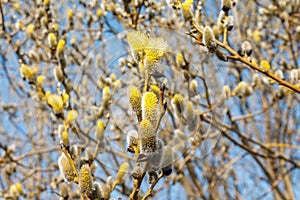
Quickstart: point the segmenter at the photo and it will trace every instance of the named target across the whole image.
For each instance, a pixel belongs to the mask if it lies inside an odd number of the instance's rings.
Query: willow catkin
[[[203,44],[208,48],[209,52],[213,53],[217,49],[217,45],[213,30],[212,31],[211,27],[207,26],[204,28],[203,39]]]
[[[141,95],[139,91],[136,87],[132,86],[130,86],[128,90],[129,102],[132,109],[137,115],[141,115],[142,111],[141,104]]]
[[[136,130],[131,130],[127,132],[127,138],[126,136],[127,142],[127,151],[132,152],[130,153],[135,153],[136,151],[137,146],[138,142],[138,134]]]
[[[249,41],[245,41],[241,44],[242,54],[245,55],[250,56],[252,53],[252,46]]]
[[[169,176],[172,172],[173,165],[174,159],[174,154],[171,146],[168,145],[164,147],[164,153],[160,166],[164,175]]]
[[[70,165],[72,164],[70,164],[68,159],[64,153],[62,153],[60,157],[58,159],[58,164],[60,172],[66,182],[69,182],[74,181],[74,180],[76,177],[75,171],[74,173],[72,166]]]
[[[184,106],[184,97],[180,94],[175,94],[172,99],[171,103],[172,103],[171,105],[173,106],[176,113],[176,114],[180,114],[178,115],[182,114],[182,113],[184,109],[183,104]]]
[[[120,165],[122,166],[120,166],[116,176],[113,188],[117,185],[121,183],[122,183],[123,180],[125,176],[127,171],[128,171],[129,165],[127,162],[125,162]]]
[[[84,194],[88,195],[92,193],[93,184],[91,175],[90,170],[90,168],[88,164],[83,164],[80,170],[79,179],[79,185],[80,191],[83,195]]]
[[[153,127],[155,127],[158,121],[158,99],[154,92],[145,92],[142,98],[142,119],[145,120],[149,120],[151,123]]]
[[[91,192],[90,198],[94,200],[103,200],[104,198],[104,192],[101,184],[97,182],[94,182],[93,185],[92,194]]]
[[[141,145],[140,147],[141,153],[151,153],[155,151],[156,149],[156,135],[154,131],[154,129],[149,120],[146,119],[142,121],[139,126],[139,129],[141,141]]]
[[[62,183],[60,187],[60,194],[62,198],[63,199],[67,199],[69,195],[68,192],[68,188],[66,184],[64,183]]]

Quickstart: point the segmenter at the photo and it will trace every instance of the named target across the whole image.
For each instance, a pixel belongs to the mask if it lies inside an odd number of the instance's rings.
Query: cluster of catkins
[[[145,169],[150,175],[156,174],[156,170],[157,171],[161,169],[164,175],[170,175],[172,171],[172,167],[173,155],[171,148],[169,146],[165,146],[163,142],[157,135],[157,128],[159,125],[159,114],[158,99],[155,93],[151,92],[145,92],[142,97],[137,87],[131,86],[129,89],[129,101],[133,111],[136,113],[137,117],[141,116],[139,123],[139,131],[132,130],[127,133],[127,137],[128,151],[134,153],[139,153],[137,162],[146,162]]]

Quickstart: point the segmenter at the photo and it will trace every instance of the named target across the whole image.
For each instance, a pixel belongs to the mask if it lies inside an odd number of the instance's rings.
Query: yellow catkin
[[[193,103],[190,101],[188,101],[186,105],[185,111],[186,113],[186,118],[188,121],[188,123],[191,123],[194,119],[195,118],[194,109]]]
[[[114,186],[121,183],[122,182],[125,175],[128,170],[129,166],[130,165],[126,162],[124,163],[120,166],[120,167],[116,176],[115,183],[114,181]]]
[[[35,27],[33,24],[29,24],[26,29],[27,34],[31,37],[33,36]]]
[[[38,86],[42,86],[44,79],[45,81],[45,76],[41,75],[40,75],[38,76],[37,77],[37,84]]]
[[[61,96],[55,94],[51,94],[47,99],[47,103],[51,106],[56,113],[61,113],[63,110],[63,104],[64,104],[63,100]]]
[[[50,48],[50,49],[54,49],[55,50],[57,43],[57,39],[55,34],[53,33],[49,33],[48,36],[48,44]]]
[[[150,87],[153,92],[157,95],[161,94],[160,93],[160,87],[154,84],[151,84]]]
[[[65,44],[65,40],[61,39],[60,39],[57,45],[57,56],[60,58],[63,56]]]
[[[210,52],[214,53],[217,47],[217,44],[215,38],[213,30],[208,26],[207,25],[204,29],[203,40],[203,42]]]
[[[147,92],[145,93],[144,94],[142,100],[142,116],[143,120],[149,120],[153,126],[157,126],[156,125],[158,118],[158,99],[154,92]]]
[[[65,181],[68,182],[74,181],[74,180],[76,177],[75,171],[74,173],[72,166],[70,165],[72,164],[70,164],[68,159],[64,153],[62,153],[58,160],[58,164],[60,171],[61,175],[63,176]]]
[[[139,129],[141,141],[141,144],[140,149],[142,153],[150,153],[155,151],[156,149],[156,135],[154,131],[154,129],[149,120],[143,120],[140,124]]]
[[[265,71],[269,71],[271,67],[269,62],[266,60],[261,60],[260,65]]]
[[[145,51],[146,56],[147,60],[147,65],[150,66],[157,63],[158,59],[160,59],[167,51],[168,46],[166,42],[161,38],[150,38],[146,46]]]
[[[98,120],[97,124],[96,131],[95,135],[97,142],[102,142],[104,138],[104,131],[105,129],[104,124],[102,120]]]
[[[31,67],[25,64],[21,64],[20,68],[21,76],[25,78],[26,80],[30,82],[34,81],[34,78],[36,74],[38,71],[38,67]]]
[[[128,90],[129,102],[131,106],[132,110],[138,114],[142,113],[141,112],[141,95],[139,91],[136,87],[132,86],[130,86]]]
[[[69,122],[73,122],[77,117],[78,116],[78,112],[75,110],[71,110],[68,112],[67,119]]]
[[[146,43],[147,45],[149,39],[147,35],[139,31],[132,31],[127,34],[127,38],[130,45],[133,49],[133,50],[138,51],[143,51],[146,46]]]
[[[253,36],[253,37],[256,42],[260,42],[261,41],[260,32],[257,28],[255,31],[254,29]]]
[[[187,0],[183,3],[182,4],[182,11],[184,18],[185,21],[188,22],[192,20],[193,18],[193,14],[191,10],[191,8],[193,4],[193,0]]]
[[[175,94],[173,97],[173,102],[175,106],[176,112],[181,113],[182,113],[183,109],[184,97],[180,94]]]
[[[81,167],[79,177],[79,185],[80,191],[83,195],[84,194],[88,195],[92,193],[93,184],[91,175],[89,166],[86,164],[85,164]]]

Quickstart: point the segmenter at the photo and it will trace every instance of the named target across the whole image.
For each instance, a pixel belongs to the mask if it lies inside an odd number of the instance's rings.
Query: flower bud
[[[98,143],[103,143],[104,141],[104,133],[105,129],[104,124],[102,120],[98,120],[96,129],[95,134],[95,139],[96,139]]]
[[[249,41],[244,41],[241,46],[242,51],[243,53],[241,54],[245,55],[245,54],[249,56],[252,54],[252,46]]]
[[[72,164],[70,164],[68,159],[64,153],[61,153],[61,155],[58,159],[58,164],[60,171],[61,174],[66,182],[69,182],[74,181],[74,180],[76,177],[75,171],[74,173],[72,166],[70,165]]]
[[[58,60],[59,59],[62,59],[64,55],[65,41],[66,40],[60,39],[57,45],[56,51],[57,55]]]
[[[216,49],[216,52],[215,53],[219,60],[227,62],[228,60],[227,54],[221,50],[220,49]]]
[[[185,114],[188,123],[191,123],[194,119],[195,121],[195,117],[193,103],[190,101],[188,101],[186,105],[185,111],[186,115]]]
[[[297,82],[299,78],[299,74],[298,69],[292,69],[290,72],[290,78],[292,83],[293,83]]]
[[[213,53],[217,49],[217,45],[213,31],[209,26],[207,26],[204,28],[203,41],[204,45],[208,48],[209,52]]]
[[[173,97],[171,102],[174,107],[176,113],[180,115],[180,113],[181,115],[184,109],[183,105],[184,103],[184,97],[180,94],[175,94]]]
[[[233,29],[234,23],[233,16],[231,15],[229,16],[228,16],[224,22],[224,28],[225,28],[229,31],[231,31]]]
[[[54,50],[56,48],[57,44],[57,39],[55,34],[53,33],[49,33],[48,36],[48,44],[50,49]]]
[[[230,97],[231,95],[231,91],[229,86],[225,85],[223,88],[223,93],[226,99]]]
[[[190,88],[192,93],[195,94],[197,93],[197,89],[198,85],[197,80],[193,79],[190,83]]]
[[[124,162],[120,167],[116,176],[116,177],[113,188],[115,188],[115,186],[121,183],[122,183],[124,177],[127,171],[128,171],[129,165],[127,162]]]

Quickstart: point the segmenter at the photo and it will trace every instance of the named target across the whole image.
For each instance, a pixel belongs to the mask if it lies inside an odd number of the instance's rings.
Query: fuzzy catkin
[[[90,170],[89,166],[86,164],[85,164],[81,167],[79,177],[79,183],[80,191],[83,195],[84,194],[88,195],[92,193],[93,184]]]

